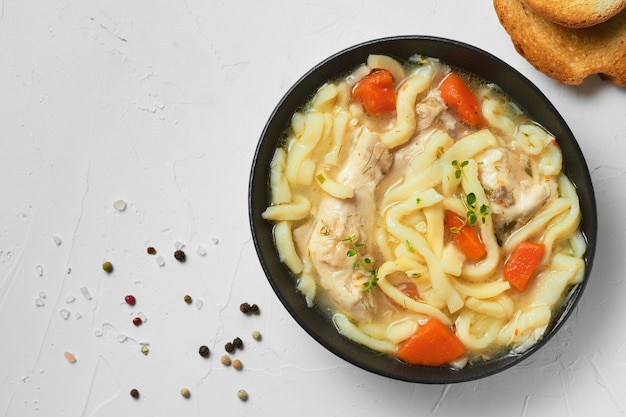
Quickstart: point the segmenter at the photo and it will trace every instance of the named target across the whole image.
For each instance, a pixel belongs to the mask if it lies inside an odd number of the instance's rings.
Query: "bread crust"
[[[626,10],[603,23],[586,28],[568,28],[555,23],[545,18],[526,5],[523,0],[493,0],[494,7],[501,24],[508,33],[517,52],[541,72],[564,84],[578,85],[589,75],[598,74],[602,79],[619,86],[626,86]]]
[[[578,28],[589,27],[606,21],[621,12],[626,6],[626,0],[524,0],[528,6],[549,20],[566,27]]]

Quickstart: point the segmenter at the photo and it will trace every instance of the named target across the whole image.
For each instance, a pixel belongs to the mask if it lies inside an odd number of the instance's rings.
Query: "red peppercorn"
[[[133,319],[133,324],[136,326],[142,325],[143,321],[140,317],[136,317],[134,318]]]
[[[136,304],[136,298],[132,295],[126,295],[125,297],[125,301],[127,304],[132,306]]]

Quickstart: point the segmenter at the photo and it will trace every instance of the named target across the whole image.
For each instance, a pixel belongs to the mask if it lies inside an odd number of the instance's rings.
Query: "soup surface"
[[[262,216],[273,223],[274,241],[282,261],[293,273],[297,287],[311,307],[316,306],[328,314],[340,334],[368,347],[414,365],[464,367],[467,363],[525,351],[540,339],[571,288],[583,280],[586,243],[579,229],[581,213],[575,188],[562,171],[562,156],[556,139],[526,114],[495,85],[452,68],[438,60],[416,55],[405,63],[384,55],[370,55],[366,62],[342,78],[327,81],[295,115],[272,159],[270,181],[271,204]]]

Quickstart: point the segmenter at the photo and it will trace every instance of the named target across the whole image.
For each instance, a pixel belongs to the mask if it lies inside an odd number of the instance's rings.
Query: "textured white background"
[[[488,1],[418,0],[357,1],[77,0],[0,0],[0,416],[180,416],[296,414],[307,416],[454,416],[458,415],[507,416],[625,416],[626,334],[624,327],[626,221],[624,217],[626,166],[626,91],[591,78],[580,86],[563,86],[541,74],[517,54]],[[587,289],[570,320],[543,350],[518,366],[484,380],[447,386],[432,386],[399,382],[370,374],[340,360],[315,343],[284,310],[263,275],[251,241],[247,213],[247,181],[254,149],[267,117],[290,85],[312,66],[341,49],[374,38],[405,34],[437,35],[464,41],[497,55],[523,73],[545,93],[568,122],[586,156],[596,189],[600,230],[596,261]],[[245,365],[241,373],[218,363],[225,343],[237,336],[245,340],[245,349],[235,354]],[[246,317],[237,310],[243,301],[258,303],[262,313]],[[184,243],[189,259],[182,265],[171,257],[177,241]],[[145,250],[151,244],[166,260],[162,267]],[[211,347],[212,357],[203,360],[196,352],[201,343]],[[149,319],[140,327],[132,326],[131,319],[139,311]],[[104,260],[112,261],[116,270],[109,276],[99,268]],[[235,395],[241,387],[249,392],[250,400],[242,404]],[[128,292],[138,297],[133,309],[122,302]],[[185,293],[202,302],[202,307],[183,303]],[[121,212],[112,207],[118,198],[127,201],[127,209]],[[63,358],[64,351],[72,351],[78,360],[72,365]],[[255,328],[264,335],[259,343],[249,336]],[[189,400],[179,396],[182,386],[191,389]],[[140,353],[140,342],[149,342],[149,355]],[[139,401],[129,397],[131,387],[141,392]],[[82,286],[93,295],[90,301],[81,294]],[[195,253],[199,245],[207,251],[204,257]]]

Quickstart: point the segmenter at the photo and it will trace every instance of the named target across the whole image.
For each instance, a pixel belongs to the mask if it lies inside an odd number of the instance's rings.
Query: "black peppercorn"
[[[185,262],[186,258],[186,255],[184,251],[179,249],[174,252],[174,255],[175,259],[181,262]]]
[[[139,391],[137,389],[133,388],[130,392],[131,397],[138,399],[139,397]]]
[[[228,342],[225,344],[225,348],[226,352],[231,353],[235,350],[235,347],[233,343],[232,342]]]
[[[239,349],[243,348],[243,342],[241,338],[237,337],[233,340],[233,342],[232,343],[235,348]]]
[[[251,307],[249,303],[245,302],[240,305],[240,311],[245,314],[249,312]]]
[[[209,346],[203,345],[199,347],[199,352],[200,356],[205,357],[205,358],[209,356],[210,352],[210,351],[208,347]]]
[[[259,313],[259,308],[256,304],[252,304],[250,307],[250,312],[255,313]]]

